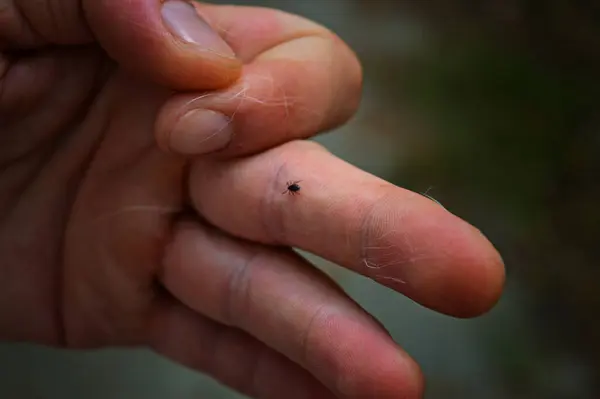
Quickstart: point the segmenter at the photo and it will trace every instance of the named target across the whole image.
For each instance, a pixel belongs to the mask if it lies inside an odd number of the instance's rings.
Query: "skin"
[[[488,311],[500,297],[504,281],[504,266],[496,250],[478,230],[426,198],[383,181],[340,160],[306,138],[344,123],[359,106],[362,70],[353,52],[335,35],[310,21],[270,9],[198,5],[197,12],[222,36],[236,56],[222,56],[183,41],[161,20],[158,0],[2,0],[0,10],[0,338],[75,349],[114,346],[146,346],[254,398],[421,398],[424,380],[416,363],[394,342],[382,326],[355,303],[334,282],[289,248],[300,247],[377,281],[433,310],[457,317],[473,317]],[[186,110],[210,109],[232,117],[233,138],[223,149],[207,150],[201,133],[207,129],[193,118],[178,126]],[[301,196],[281,195],[287,181],[302,178]],[[173,140],[203,144],[172,148]]]

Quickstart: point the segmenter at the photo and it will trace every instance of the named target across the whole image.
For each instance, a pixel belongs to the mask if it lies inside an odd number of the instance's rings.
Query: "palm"
[[[126,76],[97,50],[85,48],[70,52],[67,59],[62,52],[29,57],[14,63],[5,78],[5,87],[19,93],[19,98],[11,99],[9,92],[1,110],[2,119],[7,122],[2,132],[2,158],[5,176],[11,177],[4,187],[2,238],[3,259],[8,265],[2,282],[11,282],[11,287],[0,290],[11,299],[1,304],[19,304],[20,309],[3,309],[15,319],[27,318],[28,323],[14,323],[15,326],[36,326],[32,331],[14,331],[44,342],[80,344],[118,342],[135,338],[156,293],[153,277],[158,267],[163,245],[168,238],[171,221],[182,207],[185,162],[180,158],[164,154],[156,148],[153,131],[155,117],[166,96],[164,90]],[[36,81],[49,63],[54,64],[57,75],[40,89]],[[15,197],[18,188],[25,188],[19,197]],[[34,302],[28,295],[36,292]]]

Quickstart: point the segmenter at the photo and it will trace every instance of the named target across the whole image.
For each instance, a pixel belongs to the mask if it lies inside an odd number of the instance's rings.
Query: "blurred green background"
[[[365,68],[364,100],[358,115],[347,126],[317,138],[335,154],[398,185],[432,195],[448,209],[481,229],[499,249],[507,265],[508,279],[505,295],[493,312],[473,320],[457,320],[431,312],[374,283],[314,257],[308,256],[340,281],[349,294],[384,323],[398,341],[420,363],[427,378],[427,398],[534,399],[600,398],[600,241],[600,78],[600,3],[579,1],[487,0],[474,1],[414,0],[251,0],[228,2],[236,4],[270,6],[304,15],[333,29],[356,50]],[[87,353],[73,353],[20,345],[1,345],[0,350],[0,398],[201,398],[232,399],[241,397],[211,380],[144,351],[111,350]]]

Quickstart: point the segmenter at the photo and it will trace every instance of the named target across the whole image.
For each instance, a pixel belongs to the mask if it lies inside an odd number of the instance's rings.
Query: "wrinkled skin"
[[[371,278],[436,311],[459,317],[474,317],[490,309],[501,294],[505,270],[498,253],[480,232],[428,199],[395,186],[344,163],[314,143],[301,140],[344,123],[358,107],[361,85],[361,68],[353,52],[331,32],[307,20],[269,9],[197,5],[196,11],[226,42],[206,28],[204,39],[188,42],[162,16],[159,0],[1,0],[0,11],[0,338],[76,349],[117,345],[144,345],[183,364],[210,375],[233,388],[257,398],[421,398],[424,388],[419,368],[375,320],[350,299],[337,285],[289,248],[302,248]],[[213,110],[231,119],[225,127],[215,130],[209,119],[182,117],[189,110]],[[303,180],[297,196],[282,195],[287,181]],[[168,2],[177,13],[190,5]]]

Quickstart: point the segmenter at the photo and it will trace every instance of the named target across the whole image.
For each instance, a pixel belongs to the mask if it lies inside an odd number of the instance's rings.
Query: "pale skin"
[[[375,320],[363,310],[330,279],[289,248],[301,248],[375,280],[433,310],[457,317],[473,317],[488,311],[500,297],[504,281],[504,263],[490,242],[476,229],[427,198],[395,186],[343,162],[315,143],[302,140],[346,122],[359,106],[362,68],[353,52],[330,31],[305,19],[269,9],[199,5],[195,9],[222,39],[205,27],[204,37],[197,31],[192,39],[161,16],[181,15],[188,5],[154,0],[0,0],[0,338],[6,341],[24,341],[75,349],[112,346],[146,346],[254,398],[422,398],[424,381],[418,366]],[[208,109],[229,117],[232,122],[219,129],[209,128],[205,112],[184,118],[184,112]],[[287,181],[302,180],[299,196],[282,195]]]

